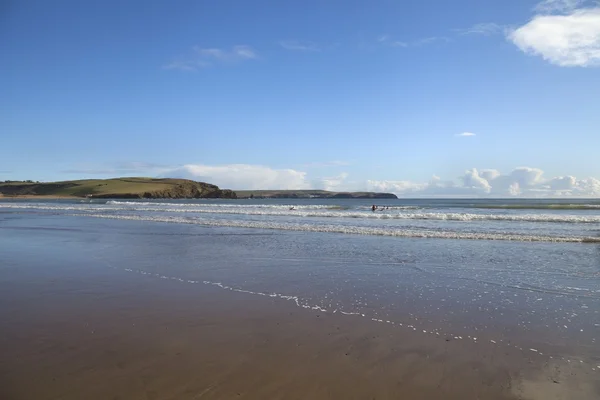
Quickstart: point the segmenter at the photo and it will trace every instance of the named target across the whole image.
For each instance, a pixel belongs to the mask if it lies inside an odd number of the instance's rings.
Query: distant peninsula
[[[320,190],[259,190],[243,191],[236,191],[237,197],[241,199],[308,199],[312,198],[323,199],[397,199],[397,195],[390,193],[364,192],[335,192]]]
[[[192,198],[220,198],[233,199],[237,198],[236,193],[231,190],[221,189],[215,185],[183,179],[159,178],[144,178],[133,177],[129,178],[99,179],[54,182],[10,181],[0,182],[0,196],[9,197],[72,197],[95,198],[132,199],[153,199],[164,198],[169,199]]]
[[[228,199],[309,199],[313,198],[322,199],[397,199],[396,195],[389,193],[363,192],[335,192],[320,190],[247,190],[235,191],[227,189],[220,189],[217,185],[185,179],[124,177],[123,178],[79,180],[52,182],[10,181],[0,182],[0,197],[9,198],[20,197],[77,198],[149,199],[219,198]]]

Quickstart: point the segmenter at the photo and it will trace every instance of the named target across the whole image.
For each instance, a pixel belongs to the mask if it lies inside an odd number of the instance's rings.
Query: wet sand
[[[4,263],[0,277],[0,354],[0,398],[12,400],[29,399],[407,399],[598,399],[597,374],[582,370],[576,362],[556,364],[538,354],[527,357],[516,349],[430,336],[359,318],[302,309],[280,299],[248,295],[203,285],[192,285],[106,268],[77,268],[63,264],[49,264],[35,271]]]

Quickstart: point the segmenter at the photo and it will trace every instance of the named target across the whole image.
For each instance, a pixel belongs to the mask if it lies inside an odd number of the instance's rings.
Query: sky
[[[301,0],[89,1],[71,0],[3,0],[0,9],[0,180],[35,180],[46,181],[127,176],[176,177],[205,181],[230,189],[308,189],[389,191],[405,197],[446,196],[600,197],[600,2],[593,0]]]

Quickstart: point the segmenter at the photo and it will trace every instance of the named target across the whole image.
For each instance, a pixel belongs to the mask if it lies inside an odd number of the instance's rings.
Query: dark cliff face
[[[171,188],[163,190],[151,192],[146,192],[140,197],[147,198],[226,198],[233,199],[237,198],[235,192],[228,190],[223,190],[214,185],[190,181],[175,185]]]
[[[95,198],[134,198],[157,199],[178,199],[193,198],[197,199],[202,198],[215,198],[236,199],[237,197],[236,193],[227,189],[221,189],[214,185],[191,181],[184,183],[175,185],[168,189],[139,193],[115,194],[110,194],[94,195]]]

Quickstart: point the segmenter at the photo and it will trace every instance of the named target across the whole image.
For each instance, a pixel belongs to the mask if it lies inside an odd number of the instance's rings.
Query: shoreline
[[[409,398],[413,400],[437,398],[464,400],[480,398],[496,400],[577,398],[581,400],[594,399],[593,384],[578,382],[579,365],[562,363],[532,354],[529,358],[514,349],[454,340],[450,341],[347,316],[302,309],[281,300],[232,292],[209,286],[193,285],[130,273],[118,269],[95,267],[85,273],[70,265],[64,271],[69,279],[53,280],[51,272],[34,280],[18,271],[0,280],[0,308],[5,334],[0,337],[0,349],[4,355],[0,370],[0,393],[11,399],[48,398],[76,399],[141,398],[146,397],[189,399],[201,397],[210,399],[239,398],[252,399]]]
[[[594,400],[600,397],[600,351],[596,342],[597,331],[593,322],[600,303],[590,297],[587,301],[491,286],[485,280],[488,269],[461,270],[449,275],[429,269],[428,265],[453,270],[470,250],[472,264],[482,259],[477,254],[513,253],[525,247],[514,244],[493,244],[470,247],[466,244],[446,249],[431,242],[376,240],[329,235],[273,235],[262,232],[169,224],[149,226],[146,222],[122,222],[48,215],[7,213],[0,215],[0,258],[0,318],[3,322],[0,338],[0,397],[14,400],[38,398],[84,399],[247,399],[349,399],[552,400]],[[434,247],[441,256],[439,263],[422,255]],[[499,268],[501,273],[512,274],[521,270]],[[510,260],[498,259],[494,265],[510,265]],[[485,274],[475,282],[472,272]],[[559,319],[558,327],[547,322]]]

